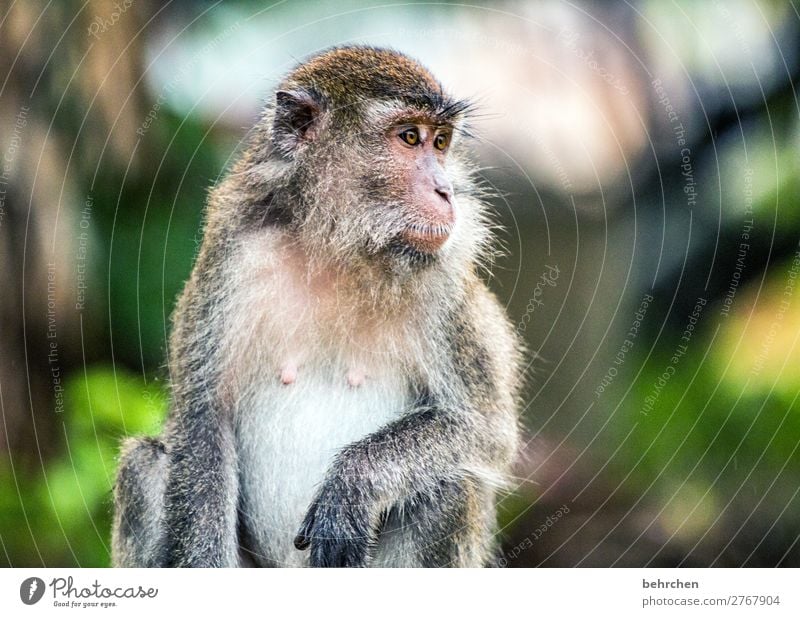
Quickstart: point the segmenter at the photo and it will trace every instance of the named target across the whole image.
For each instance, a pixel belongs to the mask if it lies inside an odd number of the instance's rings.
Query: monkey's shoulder
[[[500,393],[511,399],[516,397],[521,385],[521,376],[526,352],[522,338],[510,320],[505,309],[496,296],[482,280],[475,276],[468,281],[463,298],[451,308],[445,329],[452,355],[453,366],[465,382],[472,397],[493,397]]]
[[[468,345],[488,344],[498,355],[507,356],[517,354],[522,344],[522,339],[509,318],[504,307],[493,291],[476,274],[468,278],[463,297],[450,311],[450,322],[454,329],[455,335]]]

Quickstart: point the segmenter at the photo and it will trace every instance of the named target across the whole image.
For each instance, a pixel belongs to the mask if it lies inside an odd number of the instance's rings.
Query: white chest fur
[[[406,384],[398,380],[369,378],[359,387],[350,386],[345,379],[345,367],[339,366],[327,371],[299,371],[297,381],[287,386],[274,379],[257,390],[238,411],[238,448],[242,462],[240,478],[243,512],[247,512],[250,520],[244,521],[251,537],[253,551],[276,565],[303,565],[306,555],[293,547],[293,540],[318,487],[337,452],[343,447],[373,432],[401,414],[408,403]]]
[[[241,255],[232,272],[233,291],[227,313],[229,337],[223,345],[224,369],[231,404],[235,407],[240,477],[240,497],[248,544],[258,562],[280,565],[304,565],[307,554],[294,549],[293,539],[314,496],[336,454],[347,445],[371,433],[406,412],[410,403],[408,378],[402,367],[408,365],[408,355],[397,348],[397,338],[385,333],[392,326],[363,317],[355,307],[345,302],[335,277],[323,275],[309,276],[301,255],[269,238]]]

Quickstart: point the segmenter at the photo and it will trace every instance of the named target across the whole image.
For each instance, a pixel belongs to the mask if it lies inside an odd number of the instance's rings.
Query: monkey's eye
[[[434,140],[434,147],[441,151],[445,150],[449,144],[450,140],[450,135],[446,133],[439,133]]]
[[[419,131],[415,128],[410,128],[401,132],[399,136],[404,142],[411,146],[417,146],[420,142],[420,138]]]

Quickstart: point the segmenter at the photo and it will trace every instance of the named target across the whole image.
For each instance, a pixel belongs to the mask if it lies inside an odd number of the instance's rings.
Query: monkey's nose
[[[435,186],[435,192],[449,204],[452,202],[452,189],[449,187]]]
[[[440,223],[447,225],[452,224],[455,216],[453,200],[453,192],[452,185],[448,182],[434,182],[433,189],[437,197],[431,197],[429,203],[432,209],[431,213],[437,224]]]

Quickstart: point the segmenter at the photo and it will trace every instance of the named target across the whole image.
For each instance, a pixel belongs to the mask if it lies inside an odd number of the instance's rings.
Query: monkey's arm
[[[166,565],[172,567],[234,567],[238,565],[238,548],[236,531],[238,494],[235,451],[232,427],[214,407],[201,405],[179,415],[176,419],[168,441],[169,469],[165,498],[166,550]]]
[[[489,445],[485,439],[490,430],[487,425],[477,426],[469,414],[435,408],[414,412],[368,437],[345,448],[330,471],[307,515],[295,541],[297,548],[311,548],[310,564],[314,566],[351,567],[365,565],[369,549],[376,539],[382,516],[394,506],[417,495],[438,494],[442,482],[454,484],[481,476],[483,472],[496,473],[497,461],[484,460],[483,451]]]
[[[216,286],[224,278],[207,255],[201,253],[197,266],[179,302],[171,342],[171,361],[173,410],[164,435],[168,456],[168,475],[164,500],[165,510],[166,565],[174,567],[230,567],[238,565],[237,520],[238,488],[237,461],[232,411],[219,399],[219,342],[215,333],[222,332],[221,314],[211,301],[222,293]],[[206,273],[205,278],[197,277],[198,270]]]
[[[299,549],[310,548],[311,566],[364,566],[385,512],[415,495],[436,495],[442,482],[453,483],[502,475],[516,452],[517,439],[516,392],[519,386],[517,346],[506,319],[488,292],[472,303],[472,310],[457,311],[448,333],[450,348],[454,350],[453,365],[442,369],[447,379],[437,384],[428,384],[428,394],[421,398],[415,410],[367,437],[344,448],[338,456],[308,513],[294,542]]]

